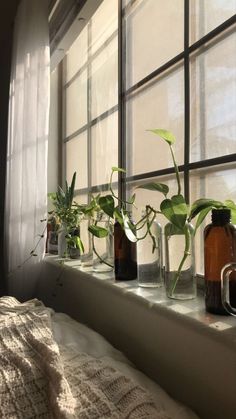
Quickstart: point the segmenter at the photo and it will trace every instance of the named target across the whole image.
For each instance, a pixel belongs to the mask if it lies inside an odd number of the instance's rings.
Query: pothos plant
[[[185,247],[184,252],[171,286],[170,295],[172,295],[175,289],[185,262],[190,254],[190,249],[191,233],[188,227],[188,222],[191,222],[196,216],[197,218],[193,234],[195,235],[197,230],[200,226],[209,212],[214,208],[226,208],[224,207],[231,208],[232,222],[236,224],[236,204],[231,200],[226,200],[224,203],[213,199],[202,198],[195,201],[191,206],[187,203],[185,198],[182,193],[179,170],[175,157],[173,146],[176,140],[174,135],[169,131],[162,129],[154,129],[150,130],[147,130],[166,142],[169,147],[175,171],[177,186],[177,193],[171,197],[168,197],[169,191],[168,185],[154,182],[148,183],[138,186],[138,188],[146,189],[152,191],[157,191],[163,194],[164,198],[160,205],[160,210],[151,209],[157,214],[162,214],[170,222],[164,232],[169,236],[176,234],[183,234],[185,237]]]
[[[89,227],[89,231],[92,235],[94,237],[102,238],[112,234],[114,224],[118,222],[124,231],[128,239],[132,242],[136,242],[145,238],[149,234],[153,242],[153,252],[157,245],[156,239],[153,235],[151,229],[152,224],[156,216],[156,211],[147,204],[145,213],[139,221],[135,223],[131,220],[130,210],[135,204],[135,194],[132,195],[130,199],[126,200],[120,198],[114,191],[112,186],[114,173],[125,173],[124,168],[112,167],[109,185],[109,194],[102,196],[99,195],[93,198],[90,204],[85,208],[85,212],[94,220]],[[94,217],[94,212],[107,214],[107,228],[96,225],[98,224],[97,217]],[[138,230],[142,229],[146,225],[146,229],[142,236],[137,234]],[[93,250],[100,259],[102,258],[98,255],[94,246],[94,239],[93,241]],[[102,260],[102,261],[110,266],[110,264]]]

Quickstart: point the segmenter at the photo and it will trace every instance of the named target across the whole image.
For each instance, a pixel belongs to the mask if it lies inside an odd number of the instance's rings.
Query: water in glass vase
[[[138,273],[138,280],[139,286],[144,287],[159,287],[163,285],[162,262],[162,239],[161,234],[162,232],[160,224],[154,221],[151,226],[150,230],[153,237],[155,241],[155,246],[152,238],[149,234],[145,235],[147,230],[146,225],[137,232],[139,238],[146,237],[137,242]]]
[[[165,226],[165,283],[166,293],[169,298],[184,300],[196,298],[197,287],[196,286],[195,269],[194,252],[193,229],[191,225],[186,223],[184,230],[178,229],[170,223]]]

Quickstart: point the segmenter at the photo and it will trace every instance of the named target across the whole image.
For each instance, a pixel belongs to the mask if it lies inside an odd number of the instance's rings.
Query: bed
[[[67,314],[57,313],[46,307],[37,299],[30,300],[22,304],[13,297],[1,297],[0,302],[0,326],[1,330],[0,349],[0,396],[0,417],[12,419],[45,418],[79,418],[84,419],[121,418],[197,419],[196,415],[186,407],[173,400],[161,388],[133,366],[124,355],[109,344],[103,337],[86,326],[72,319]]]

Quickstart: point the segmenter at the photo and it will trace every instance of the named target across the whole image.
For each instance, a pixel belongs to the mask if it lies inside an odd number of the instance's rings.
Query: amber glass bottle
[[[222,304],[221,299],[221,270],[227,263],[236,262],[236,227],[230,223],[230,209],[212,209],[212,223],[207,226],[204,231],[204,254],[205,276],[205,302],[207,311],[217,314],[227,314],[227,313]],[[236,307],[236,276],[234,271],[230,278],[230,295],[232,306]]]
[[[127,237],[123,229],[117,221],[114,226],[114,248],[115,276],[116,280],[132,280],[137,278],[137,249],[136,242],[131,242]]]

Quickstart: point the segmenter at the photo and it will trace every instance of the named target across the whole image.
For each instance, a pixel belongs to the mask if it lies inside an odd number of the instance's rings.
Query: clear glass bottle
[[[107,229],[109,233],[106,237],[100,238],[93,236],[93,272],[107,272],[112,271],[114,266],[113,231],[112,225],[109,221],[108,217],[104,214],[98,214],[97,219],[97,226]]]
[[[197,293],[195,270],[194,239],[193,234],[194,230],[192,225],[186,222],[184,229],[179,229],[169,222],[165,227],[164,233],[165,239],[165,283],[166,293],[169,298],[181,300],[186,300],[195,298]]]
[[[114,253],[115,261],[114,259],[115,265],[115,279],[121,281],[132,280],[137,278],[137,242],[131,242],[127,237],[123,229],[117,221],[114,225]]]
[[[154,220],[151,226],[150,230],[153,237],[155,241],[155,249],[153,240],[148,233],[145,238],[137,242],[137,250],[138,272],[138,282],[139,286],[144,287],[159,287],[163,285],[162,246],[162,229],[160,224],[155,220]],[[137,231],[138,238],[144,237],[147,231],[147,225],[145,224],[141,229]],[[142,212],[142,216],[146,215]]]
[[[236,227],[230,223],[231,214],[230,209],[224,208],[226,209],[212,209],[212,223],[206,226],[204,230],[204,259],[205,281],[205,299],[206,311],[217,314],[228,314],[224,307],[223,307],[221,295],[221,271],[225,265],[236,261]],[[230,303],[234,307],[236,307],[236,273],[234,270],[229,277]]]

